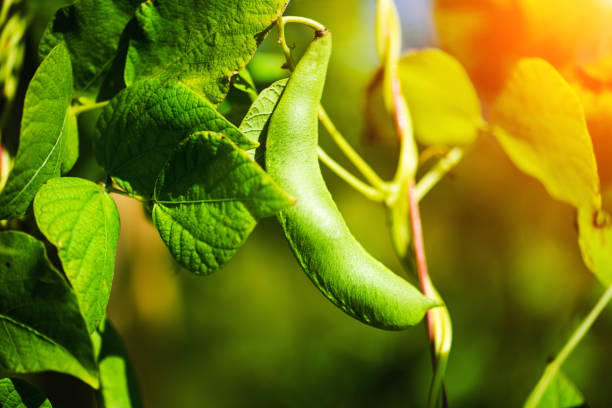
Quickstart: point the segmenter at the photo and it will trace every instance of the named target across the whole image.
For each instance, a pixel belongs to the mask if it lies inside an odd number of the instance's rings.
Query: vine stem
[[[398,167],[393,184],[401,186],[408,184],[407,192],[404,188],[399,188],[400,194],[396,199],[391,208],[404,209],[407,200],[418,279],[424,295],[443,304],[443,300],[433,285],[428,273],[420,212],[416,195],[414,178],[418,163],[418,154],[414,137],[410,113],[403,96],[397,70],[393,69],[387,73],[392,76],[390,83],[393,105],[393,112],[397,133],[400,137],[401,146]],[[444,378],[452,341],[452,326],[448,309],[444,306],[428,310],[426,314],[427,329],[434,373],[429,392],[428,403],[428,408],[436,408],[440,402],[444,408],[448,406],[444,382]],[[406,227],[393,226],[394,231]],[[403,247],[402,252],[405,256],[408,252]],[[402,219],[398,217],[395,222]],[[401,244],[406,247],[406,242]]]
[[[612,285],[610,285],[602,295],[598,301],[589,313],[581,323],[575,330],[562,349],[552,362],[548,364],[543,374],[525,403],[524,408],[536,408],[540,402],[546,390],[565,361],[587,333],[606,306],[612,298]]]
[[[443,408],[448,406],[444,382],[444,376],[452,342],[452,326],[446,305],[429,310],[426,314],[428,334],[434,368],[434,377],[430,386],[429,403],[430,408],[436,407],[441,394]],[[411,181],[408,192],[410,205],[410,219],[412,230],[413,244],[418,276],[422,292],[426,296],[443,303],[442,299],[432,283],[428,273],[420,213],[415,190],[415,184]]]
[[[411,225],[413,233],[414,247],[419,282],[421,286],[422,293],[428,297],[433,295],[432,285],[428,274],[428,270],[426,260],[420,213],[415,194],[415,187],[414,182],[411,182],[409,187],[410,215]],[[429,311],[428,314],[429,337],[433,342],[433,325]]]
[[[76,106],[72,107],[73,113],[76,115],[89,111],[105,107],[107,105],[111,102],[109,101],[103,101],[97,103],[84,105]]]
[[[383,202],[385,198],[385,195],[377,189],[370,186],[358,179],[352,174],[334,160],[320,147],[318,147],[318,156],[321,161],[337,175],[367,198],[373,201],[379,202]]]

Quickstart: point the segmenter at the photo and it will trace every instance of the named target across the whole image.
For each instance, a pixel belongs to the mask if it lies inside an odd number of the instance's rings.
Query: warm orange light
[[[612,0],[435,0],[435,10],[440,46],[458,57],[465,65],[484,95],[494,94],[503,81],[510,66],[519,58],[525,56],[536,56],[544,58],[558,67],[593,61],[612,53]]]
[[[599,164],[602,181],[612,182],[612,23],[612,0],[435,0],[435,15],[440,47],[457,57],[465,66],[485,103],[492,101],[503,84],[507,74],[516,61],[523,57],[538,57],[546,59],[560,71],[575,89],[581,98],[585,111]]]

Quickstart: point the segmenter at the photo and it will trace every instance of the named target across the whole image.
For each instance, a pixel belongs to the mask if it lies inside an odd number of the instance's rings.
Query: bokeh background
[[[363,325],[340,312],[320,294],[299,268],[274,219],[263,220],[229,265],[210,277],[195,277],[174,264],[138,202],[115,196],[121,215],[121,233],[109,315],[124,339],[138,377],[146,407],[424,407],[432,371],[424,324],[403,332],[386,332]],[[422,201],[423,224],[430,274],[449,306],[454,326],[454,342],[448,368],[447,387],[451,407],[515,407],[521,404],[540,376],[547,360],[557,352],[603,290],[580,260],[573,209],[550,198],[539,183],[519,172],[504,154],[494,138],[482,136],[459,166]],[[374,42],[375,0],[292,0],[286,13],[314,18],[330,28],[334,36],[334,48],[323,103],[338,127],[363,156],[385,177],[393,175],[397,150],[393,144],[372,145],[364,133],[365,90],[378,63]],[[402,19],[405,49],[436,45],[438,41],[452,48],[467,66],[485,66],[484,80],[479,71],[470,70],[486,103],[496,82],[486,75],[503,75],[503,68],[494,68],[520,54],[537,54],[537,49],[518,50],[504,38],[495,39],[494,30],[511,31],[526,24],[508,0],[440,1],[441,6],[460,7],[454,18],[450,12],[435,25],[430,0],[396,0]],[[606,311],[563,368],[584,394],[592,407],[612,407],[612,311]],[[363,198],[324,168],[324,176],[351,229],[370,252],[394,270],[401,270],[391,247],[383,208]],[[35,70],[37,40],[56,9],[69,2],[58,0],[27,0],[32,18],[22,82],[23,86]],[[279,67],[282,61],[273,30],[250,66],[260,88],[284,73]],[[75,173],[95,178],[101,176],[85,141]],[[473,28],[493,30],[469,47],[452,35]],[[567,23],[553,15],[536,23],[550,37],[565,41],[554,29]],[[309,41],[309,30],[291,26],[289,36],[299,54]],[[323,130],[320,144],[341,163],[351,167]],[[82,135],[90,137],[96,113],[87,113],[80,124]],[[241,111],[238,101],[229,115],[239,121]],[[481,21],[469,13],[474,7],[482,11]]]

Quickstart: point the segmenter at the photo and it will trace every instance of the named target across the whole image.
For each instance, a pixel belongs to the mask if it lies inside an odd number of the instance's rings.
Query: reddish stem
[[[433,293],[427,267],[420,214],[415,192],[415,185],[414,180],[411,180],[409,185],[408,198],[410,206],[410,219],[412,228],[413,242],[417,266],[418,277],[422,292],[426,297],[433,297]],[[392,88],[394,108],[394,116],[397,134],[399,138],[407,137],[412,135],[410,128],[409,117],[407,117],[408,110],[401,91],[401,85],[399,80],[396,75],[392,81]],[[433,347],[434,341],[434,319],[431,311],[427,311],[427,319],[428,333],[430,342]],[[409,141],[403,141],[405,144]]]
[[[423,235],[420,213],[415,188],[415,183],[413,178],[409,183],[408,194],[410,217],[410,221],[412,229],[412,236],[418,276],[419,281],[422,293],[427,297],[436,298],[436,294],[428,274]],[[394,116],[397,134],[400,139],[400,144],[404,150],[404,144],[410,142],[401,138],[413,137],[408,108],[401,92],[401,85],[398,77],[395,74],[392,80],[392,90],[394,109]],[[432,360],[435,370],[437,365],[437,357],[435,349],[435,317],[432,310],[426,312],[427,329],[431,350]],[[442,382],[442,404],[444,408],[448,406],[444,384]],[[400,168],[405,164],[401,161]],[[403,150],[401,154],[406,154]]]
[[[413,180],[409,186],[408,198],[410,203],[410,218],[411,222],[414,248],[419,281],[423,294],[428,297],[432,297],[433,293],[427,267],[420,214],[415,192],[415,184]],[[432,312],[430,309],[427,313],[427,321],[429,340],[433,345],[434,337],[434,321]]]

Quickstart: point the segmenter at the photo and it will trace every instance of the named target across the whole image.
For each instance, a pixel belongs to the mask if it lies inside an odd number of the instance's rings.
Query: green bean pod
[[[322,177],[317,156],[318,136],[318,109],[323,90],[328,63],[331,52],[331,35],[327,30],[318,33],[297,65],[270,120],[266,145],[266,169],[275,181],[292,196],[296,199],[296,205],[281,212],[278,217],[287,239],[299,263],[307,275],[329,300],[348,314],[365,323],[384,329],[401,329],[419,323],[428,309],[437,305],[435,301],[425,297],[412,285],[394,273],[370,255],[352,235],[331,196]]]

